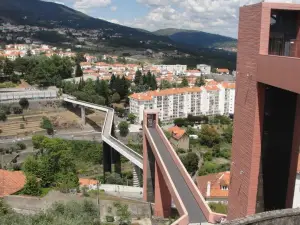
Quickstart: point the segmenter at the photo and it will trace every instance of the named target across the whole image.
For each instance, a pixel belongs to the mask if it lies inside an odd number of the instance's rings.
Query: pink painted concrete
[[[154,215],[158,217],[168,218],[171,214],[171,195],[169,191],[166,183],[157,162],[155,164],[155,200]]]
[[[179,158],[177,154],[170,143],[165,136],[164,133],[160,127],[158,125],[157,129],[159,134],[167,147],[167,148],[173,159],[177,165],[181,173],[189,187],[195,198],[203,213],[209,222],[214,223],[221,220],[221,218],[226,218],[226,215],[222,214],[218,214],[211,211],[210,207],[207,204],[201,193],[191,178],[189,174],[186,170],[183,164]]]

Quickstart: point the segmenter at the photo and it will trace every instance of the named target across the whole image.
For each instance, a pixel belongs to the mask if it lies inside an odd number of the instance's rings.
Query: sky
[[[73,8],[94,17],[127,26],[136,28],[140,28],[151,31],[166,28],[174,28],[189,29],[219,34],[236,38],[237,37],[238,17],[239,6],[259,2],[262,0],[46,0],[63,4]],[[271,0],[275,1],[279,0]]]

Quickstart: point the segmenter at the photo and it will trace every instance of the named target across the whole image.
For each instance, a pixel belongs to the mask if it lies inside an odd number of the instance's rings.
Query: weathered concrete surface
[[[224,225],[296,225],[300,224],[300,208],[295,208],[297,209],[288,209],[272,211],[257,214],[240,219],[235,220],[224,223]]]
[[[35,197],[17,196],[12,196],[14,195],[4,197],[5,202],[14,210],[19,213],[26,214],[35,214],[40,212],[46,210],[51,207],[53,203],[58,202],[63,202],[65,203],[71,201],[80,201],[89,200],[96,204],[97,204],[97,198],[85,198],[75,194],[64,194],[57,191],[51,191],[48,195],[42,198]],[[151,211],[150,204],[141,201],[127,200],[125,198],[123,204],[127,204],[131,213],[133,218],[151,218]],[[109,200],[100,200],[100,214],[103,220],[107,214],[108,216],[109,208],[112,208],[114,214],[114,203],[117,201]]]

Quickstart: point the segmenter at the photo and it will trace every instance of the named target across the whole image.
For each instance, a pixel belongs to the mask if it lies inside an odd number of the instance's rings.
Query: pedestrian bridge
[[[145,201],[154,202],[154,215],[158,217],[163,217],[168,218],[171,214],[171,202],[173,200],[180,215],[179,219],[172,224],[175,225],[218,223],[225,219],[225,215],[212,212],[198,189],[193,181],[162,130],[158,124],[158,111],[154,110],[148,110],[144,112],[143,137],[143,157],[116,139],[113,135],[113,131],[114,109],[107,107],[98,105],[69,98],[64,98],[64,101],[81,106],[83,111],[85,107],[106,112],[106,116],[102,132],[102,137],[104,145],[103,151],[104,161],[111,160],[111,158],[105,158],[105,147],[109,146],[125,157],[138,167],[143,170],[143,197]],[[85,116],[84,110],[81,116]]]

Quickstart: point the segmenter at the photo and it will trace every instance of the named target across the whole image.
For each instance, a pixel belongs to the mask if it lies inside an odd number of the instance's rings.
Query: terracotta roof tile
[[[213,198],[228,197],[228,194],[229,190],[222,190],[221,186],[226,186],[228,187],[230,183],[230,172],[228,171],[224,172],[223,172],[212,174],[210,174],[205,176],[201,176],[197,177],[197,185],[199,189],[203,196],[210,198]],[[211,184],[210,196],[207,196],[207,183],[210,182]]]
[[[235,83],[223,82],[222,81],[222,86],[226,89],[235,89]]]
[[[223,73],[229,73],[229,70],[225,68],[220,68],[216,70],[218,71],[216,72]]]
[[[98,184],[98,181],[93,179],[81,178],[80,177],[79,182],[80,186],[83,186],[96,185]]]
[[[178,140],[183,137],[184,134],[186,133],[185,130],[177,126],[175,126],[170,128],[169,127],[168,131],[171,132],[173,137]]]
[[[0,197],[2,197],[13,194],[22,189],[24,186],[26,182],[26,178],[22,171],[9,171],[0,169]]]

